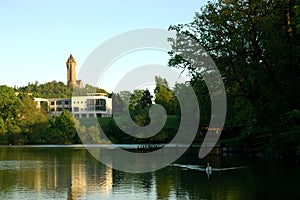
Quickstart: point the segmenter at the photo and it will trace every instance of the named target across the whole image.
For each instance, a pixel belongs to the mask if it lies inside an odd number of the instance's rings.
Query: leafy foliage
[[[79,96],[87,95],[89,93],[100,93],[109,94],[106,90],[86,84],[83,88],[74,88],[74,91],[62,82],[61,82],[51,81],[53,82],[48,82],[44,84],[39,84],[38,82],[32,83],[28,83],[28,85],[24,87],[17,88],[16,91],[24,93],[31,93],[33,97],[46,98],[67,98],[72,96],[72,94]]]
[[[200,45],[211,55],[219,69],[223,78],[227,94],[228,106],[227,126],[240,126],[244,127],[235,141],[240,144],[245,144],[247,150],[255,153],[262,152],[275,156],[295,154],[299,146],[298,138],[299,126],[292,123],[282,123],[288,119],[288,114],[293,110],[300,111],[300,102],[299,39],[299,1],[269,1],[258,0],[254,1],[221,1],[209,2],[196,14],[194,19],[191,23],[172,26],[170,28],[188,37],[185,41],[173,41],[173,48],[170,53],[171,57],[169,65],[188,70],[192,78],[191,82],[200,100],[204,100],[205,106],[208,103],[203,84],[202,73],[210,70],[208,66],[201,65],[201,61],[196,57],[200,55],[198,50]],[[183,56],[185,52],[189,52],[191,56],[187,59]],[[277,149],[288,149],[292,149],[287,152]],[[294,138],[298,142],[287,142]]]
[[[45,132],[45,139],[47,143],[54,144],[66,144],[79,143],[80,141],[78,137],[75,124],[76,122],[72,114],[68,111],[63,111],[61,115],[55,117],[49,121],[49,125],[46,131]]]
[[[6,86],[0,86],[0,93],[1,97],[0,104],[0,108],[1,112],[0,117],[0,133],[3,137],[1,143],[8,143],[19,144],[36,142],[37,137],[37,132],[42,131],[47,127],[48,119],[46,114],[41,110],[37,109],[36,105],[32,97],[25,94],[15,94],[13,89]]]
[[[174,115],[178,104],[177,100],[173,93],[173,91],[169,88],[167,80],[161,77],[157,77],[159,76],[155,77],[156,87],[154,91],[155,95],[155,103],[158,104],[162,105],[165,108],[168,115]]]
[[[38,82],[32,83],[28,83],[28,85],[23,87],[17,88],[17,92],[18,91],[25,93],[33,93],[31,94],[35,97],[44,98],[64,98],[71,97],[72,95],[72,89],[68,88],[63,82],[59,82],[53,81],[43,84],[39,84]]]
[[[135,90],[130,99],[130,107],[129,105],[131,116],[132,114],[133,119],[138,125],[143,126],[144,126],[150,123],[149,112],[149,110],[152,104],[152,96],[149,91],[150,90]]]

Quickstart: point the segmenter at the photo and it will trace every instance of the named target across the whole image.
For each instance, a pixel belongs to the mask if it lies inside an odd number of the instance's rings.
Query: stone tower
[[[71,53],[66,63],[67,69],[67,86],[72,88],[76,86],[77,85],[76,80],[76,62],[73,56],[72,55]]]

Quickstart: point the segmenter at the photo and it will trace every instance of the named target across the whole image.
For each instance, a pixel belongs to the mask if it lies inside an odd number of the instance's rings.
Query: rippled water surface
[[[175,163],[158,171],[141,174],[124,173],[105,166],[92,157],[83,147],[77,146],[37,146],[23,147],[0,147],[0,199],[251,199],[300,199],[300,167],[294,162],[272,161],[251,162],[234,156],[210,156],[202,160],[197,159],[197,149],[193,149]],[[205,171],[205,167],[208,160],[214,169],[209,176]]]

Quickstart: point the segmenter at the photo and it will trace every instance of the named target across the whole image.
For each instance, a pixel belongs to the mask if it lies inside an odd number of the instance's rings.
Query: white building
[[[106,94],[98,93],[91,93],[87,95],[89,96],[73,96],[71,99],[72,108],[72,112],[75,118],[83,118],[102,117],[111,117],[112,115],[112,99],[104,95]]]
[[[82,118],[105,117],[112,117],[112,99],[107,97],[105,93],[90,93],[86,96],[73,96],[70,98],[53,98],[49,99],[41,98],[34,98],[34,101],[37,102],[37,108],[47,108],[46,110],[53,116],[59,115],[65,110],[71,111],[75,118]],[[67,69],[67,83],[68,87],[73,88],[82,88],[82,84],[83,84],[81,80],[76,80],[76,62],[71,53],[66,63]]]
[[[112,99],[106,96],[105,94],[101,93],[91,93],[86,96],[74,96],[70,98],[53,98],[49,99],[35,98],[36,103],[37,101],[38,107],[43,102],[48,102],[48,110],[51,115],[55,116],[59,115],[65,110],[67,110],[71,112],[75,118],[82,118],[105,117],[111,117],[112,115]]]

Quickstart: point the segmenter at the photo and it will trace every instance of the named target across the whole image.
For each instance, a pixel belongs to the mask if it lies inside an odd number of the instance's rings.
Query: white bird
[[[212,172],[212,167],[208,164],[210,163],[207,163],[206,172],[207,174],[211,174]]]

